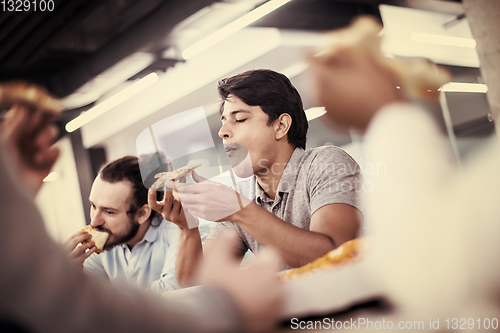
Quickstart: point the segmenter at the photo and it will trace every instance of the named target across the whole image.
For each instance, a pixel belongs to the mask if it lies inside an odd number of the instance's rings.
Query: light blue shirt
[[[150,286],[153,292],[160,293],[178,289],[178,286],[175,275],[175,262],[178,237],[178,227],[172,223],[162,219],[160,225],[157,224],[161,217],[155,217],[142,240],[135,245],[131,251],[126,244],[118,245],[111,249],[98,254],[93,254],[84,261],[84,271],[94,275],[106,277],[115,282],[123,282],[137,286],[141,289],[145,289]]]

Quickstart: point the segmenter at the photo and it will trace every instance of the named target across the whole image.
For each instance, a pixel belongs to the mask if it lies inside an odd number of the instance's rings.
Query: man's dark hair
[[[260,106],[263,111],[269,116],[268,127],[283,113],[288,113],[292,119],[292,124],[287,134],[289,143],[295,147],[299,147],[305,149],[308,124],[301,98],[298,92],[285,75],[269,70],[260,69],[248,71],[231,77],[220,80],[218,84],[218,90],[222,101],[219,112],[223,113],[224,103],[230,95],[236,96],[249,106]]]
[[[110,183],[115,183],[123,181],[129,181],[132,185],[132,191],[131,198],[129,198],[130,204],[128,214],[135,214],[139,208],[148,203],[148,189],[143,184],[139,164],[138,158],[134,156],[124,156],[101,167],[99,174],[102,179]],[[152,211],[150,218],[151,220],[158,213],[154,211]]]

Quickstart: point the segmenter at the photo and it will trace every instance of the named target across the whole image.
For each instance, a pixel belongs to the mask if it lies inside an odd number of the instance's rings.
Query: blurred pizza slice
[[[283,272],[281,275],[281,280],[290,280],[298,277],[316,273],[334,267],[348,263],[355,262],[360,259],[360,251],[363,240],[362,238],[357,238],[343,244],[337,248],[331,251],[319,258],[301,267],[288,270]]]

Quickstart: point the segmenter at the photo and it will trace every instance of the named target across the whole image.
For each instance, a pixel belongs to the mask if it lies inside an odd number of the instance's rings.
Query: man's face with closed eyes
[[[274,160],[277,148],[276,134],[273,125],[268,126],[269,116],[263,112],[260,106],[250,106],[234,95],[229,95],[226,101],[224,101],[224,108],[221,117],[222,126],[219,131],[219,135],[223,140],[227,155],[237,176],[243,178],[251,176],[253,174],[263,174],[267,173]]]

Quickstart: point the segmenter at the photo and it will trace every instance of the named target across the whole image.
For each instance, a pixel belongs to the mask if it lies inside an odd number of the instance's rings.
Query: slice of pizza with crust
[[[101,253],[107,240],[109,235],[107,232],[103,232],[96,230],[89,225],[88,225],[80,230],[85,231],[91,234],[92,238],[82,243],[88,242],[91,240],[93,240],[95,244],[96,249],[95,253],[99,254],[100,253]]]
[[[282,280],[290,280],[298,277],[316,273],[337,266],[357,261],[361,258],[360,253],[361,247],[363,242],[363,238],[357,238],[343,244],[337,248],[331,251],[319,258],[303,266],[285,271],[280,276]]]
[[[347,51],[353,54],[368,54],[370,58],[391,73],[398,79],[401,91],[407,98],[432,102],[439,100],[439,90],[441,86],[450,81],[451,75],[447,70],[421,58],[405,59],[392,59],[382,54],[380,46],[381,42],[381,33],[382,27],[373,17],[365,16],[360,16],[352,24],[345,28],[333,31],[328,34],[331,43],[325,48],[315,55],[317,59],[326,63],[333,60],[338,53]]]
[[[62,110],[62,105],[59,99],[54,98],[42,89],[36,86],[18,82],[8,84],[0,85],[0,102],[3,103],[25,105],[46,111],[55,115],[59,114]]]
[[[193,165],[189,165],[175,170],[171,172],[164,172],[158,173],[153,177],[157,179],[155,182],[151,187],[151,188],[156,189],[160,188],[164,186],[165,182],[170,181],[175,181],[179,180],[184,177],[191,175],[193,170],[203,165],[201,164],[197,164]]]

